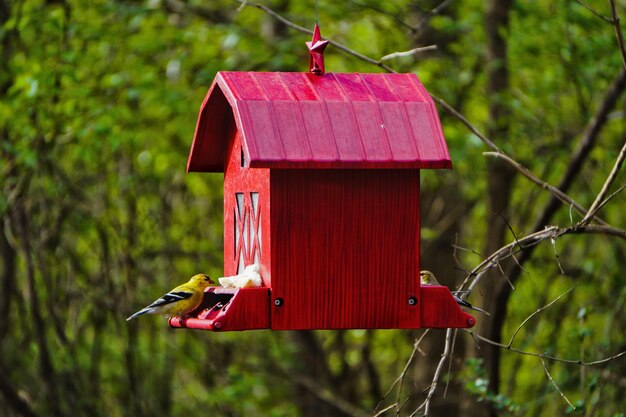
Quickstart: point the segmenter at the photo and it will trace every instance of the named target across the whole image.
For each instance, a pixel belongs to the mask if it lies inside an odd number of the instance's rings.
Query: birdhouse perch
[[[254,262],[259,264],[264,287],[237,289],[208,287],[203,305],[189,318],[170,318],[171,326],[224,331],[267,328],[277,330],[371,328],[472,327],[476,320],[461,310],[446,286],[420,286],[420,169],[452,167],[434,103],[415,74],[370,74],[253,72],[219,72],[202,104],[187,166],[188,172],[224,172],[224,275],[235,275]]]

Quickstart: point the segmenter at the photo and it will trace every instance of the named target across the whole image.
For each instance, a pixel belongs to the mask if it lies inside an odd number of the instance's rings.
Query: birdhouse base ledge
[[[205,292],[205,296],[202,305],[187,317],[174,317],[169,319],[170,326],[176,328],[185,328],[218,331],[232,331],[262,329],[268,329],[270,325],[270,293],[267,287],[233,289],[218,287],[209,287]]]
[[[472,328],[476,323],[475,318],[462,310],[455,300],[447,286],[439,286],[429,285],[421,287],[421,300],[422,304],[421,325],[424,328]]]

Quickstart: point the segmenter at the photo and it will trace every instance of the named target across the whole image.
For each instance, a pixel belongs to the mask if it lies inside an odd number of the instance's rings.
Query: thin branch
[[[554,380],[549,372],[546,364],[543,358],[540,358],[544,369],[546,374],[547,375],[549,380],[562,397],[572,409],[576,410],[576,408],[569,400],[560,389]]]
[[[565,193],[559,189],[547,183],[539,178],[529,170],[507,155],[501,152],[483,152],[483,155],[496,157],[497,158],[502,159],[507,162],[523,175],[538,186],[549,191],[558,199],[563,203],[573,206],[579,214],[584,216],[589,211],[575,201]],[[607,223],[599,219],[598,222],[606,225]]]
[[[561,236],[571,234],[602,234],[617,237],[626,240],[626,230],[620,229],[612,226],[596,225],[576,225],[564,228],[557,226],[551,226],[547,227],[543,230],[536,232],[512,242],[498,249],[476,266],[465,279],[459,288],[460,289],[466,288],[469,292],[477,285],[480,279],[486,271],[499,265],[499,262],[516,253],[511,250],[516,247],[522,250],[526,250],[531,247],[536,245],[547,239],[555,239]]]
[[[434,374],[430,388],[426,398],[422,404],[417,408],[413,412],[410,416],[412,417],[416,416],[418,412],[422,409],[424,409],[424,417],[426,417],[429,415],[430,407],[430,403],[433,396],[437,388],[439,378],[444,365],[450,354],[451,348],[451,338],[453,329],[448,328],[446,332],[444,350],[442,354]]]
[[[419,351],[419,346],[424,338],[428,334],[430,329],[426,329],[423,333],[419,338],[415,340],[412,353],[407,361],[403,370],[401,373],[392,384],[384,396],[383,396],[374,410],[375,413],[378,408],[382,403],[390,394],[393,390],[396,385],[400,384],[399,390],[395,405],[397,406],[399,403],[399,399],[400,393],[404,379],[413,360],[415,356],[417,351]]]
[[[399,52],[395,52],[381,57],[379,61],[382,62],[392,59],[402,57],[410,56],[418,53],[430,51],[437,49],[437,45],[427,45],[429,46],[419,47],[410,50]]]
[[[608,119],[608,115],[613,107],[616,105],[623,92],[626,87],[626,71],[622,68],[609,87],[596,112],[590,120],[585,128],[581,138],[576,147],[568,163],[566,171],[557,187],[561,191],[566,193],[569,189],[577,175],[581,172],[581,167],[595,146],[598,138]],[[559,207],[559,201],[554,195],[544,208],[542,213],[533,227],[533,230],[537,231],[543,228],[550,220]],[[523,261],[530,257],[531,253],[527,253]]]
[[[603,207],[612,199],[625,189],[626,189],[626,184],[621,186],[617,189],[617,190],[609,195],[597,208],[597,210],[599,210]]]
[[[571,364],[588,367],[589,366],[594,366],[606,363],[626,355],[626,351],[623,351],[605,358],[599,360],[588,362],[583,361],[580,359],[567,359],[549,355],[542,353],[537,353],[526,351],[508,346],[504,344],[497,342],[476,333],[470,329],[465,329],[465,331],[474,337],[474,338],[489,344],[518,354],[546,359],[556,362]]]
[[[451,378],[452,360],[448,360],[448,366],[446,382],[445,388],[443,394],[443,398],[447,398],[446,397],[449,385]],[[458,329],[454,329],[454,335],[452,339],[451,356],[454,354],[455,342],[456,344],[456,338],[458,333]]]
[[[576,2],[588,10],[593,14],[608,23],[614,24],[612,19],[601,14],[594,9],[590,6],[581,0],[576,0]]]
[[[470,122],[459,112],[447,103],[442,99],[432,94],[430,94],[434,101],[438,103],[445,109],[461,122],[475,135],[493,151],[499,153],[503,153],[498,146],[483,134]]]
[[[282,16],[266,6],[261,4],[244,0],[233,0],[242,5],[242,7],[249,6],[260,9],[261,10],[275,18],[287,26],[298,31],[312,35],[313,31],[292,22]],[[364,55],[330,39],[324,38],[332,45],[338,49],[361,60],[384,69],[389,72],[396,73],[392,68],[384,64],[379,59],[378,61],[374,59]]]
[[[624,44],[624,40],[620,24],[620,20],[617,13],[616,5],[614,0],[608,0],[610,1],[612,17],[612,23],[614,27],[623,63],[626,70],[626,49]]]
[[[431,93],[430,95],[434,101],[438,103],[460,121],[473,133],[493,151],[501,155],[507,155],[474,126],[460,113],[442,99],[436,96]],[[241,4],[241,7],[250,6],[257,8],[272,16],[287,26],[306,34],[312,35],[312,31],[294,23],[283,17],[269,8],[261,4],[247,1],[248,0],[233,0]],[[391,73],[398,73],[394,69],[382,63],[382,59],[378,60],[364,55],[335,41],[325,38],[332,45],[342,51],[363,61],[379,67]],[[605,118],[601,116],[605,113],[603,109],[607,106],[602,106],[599,112],[600,116],[595,118],[591,128],[585,136],[595,137],[601,125]],[[562,191],[558,198],[561,201],[565,200],[569,204],[577,204],[566,194]],[[534,182],[538,180],[547,185],[533,174],[533,178],[528,177]],[[614,87],[608,97],[615,98]],[[443,8],[447,3],[445,0],[439,7]],[[605,223],[598,219],[601,224]],[[556,189],[551,185],[551,189]],[[507,156],[511,161],[511,158]]]
[[[625,141],[617,158],[614,165],[612,170],[606,180],[601,190],[596,197],[596,198],[589,210],[581,222],[582,225],[587,224],[599,209],[609,189],[616,178],[626,157],[626,141]]]
[[[452,2],[452,0],[444,0],[444,1],[434,8],[429,11],[416,25],[413,29],[412,27],[412,32],[415,33],[419,30],[424,23],[428,21],[431,17],[436,15],[440,12]]]
[[[579,286],[578,282],[576,285],[571,288],[560,295],[552,301],[546,305],[538,309],[526,318],[517,328],[514,332],[507,346],[507,349],[511,347],[518,333],[521,329],[528,321],[541,312],[545,310],[562,298],[567,295]]]
[[[398,405],[397,403],[394,403],[379,411],[372,415],[372,417],[378,417],[390,410]]]
[[[560,257],[556,248],[556,239],[552,238],[551,241],[553,250],[557,264],[561,273],[561,274],[565,274],[564,268],[562,266],[560,261]],[[521,264],[520,266],[519,264],[520,268],[522,268]]]
[[[495,266],[499,260],[504,259],[510,254],[512,248],[517,247],[524,249],[529,246],[536,244],[549,237],[551,233],[555,232],[560,229],[556,226],[550,226],[545,229],[516,240],[498,249],[490,255],[477,266],[472,271],[464,281],[461,286],[463,289],[472,277],[474,278],[467,288],[471,291],[478,281],[483,272]]]

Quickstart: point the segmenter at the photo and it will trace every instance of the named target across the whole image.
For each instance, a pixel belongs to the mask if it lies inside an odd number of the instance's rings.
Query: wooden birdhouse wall
[[[472,327],[475,319],[461,311],[447,287],[419,285],[420,222],[419,217],[420,169],[452,168],[434,103],[415,74],[339,74],[219,72],[201,107],[187,168],[191,172],[224,172],[224,276],[240,274],[246,266],[258,261],[264,286],[259,288],[207,288],[204,303],[195,317],[170,319],[171,326],[225,331],[263,328],[298,329]]]
[[[419,170],[271,170],[272,244],[272,300],[282,299],[282,303],[272,303],[272,329],[347,328],[393,328],[420,327],[419,291]],[[409,304],[412,297],[415,303]]]
[[[271,286],[270,229],[270,220],[269,169],[249,169],[249,161],[242,146],[241,135],[232,123],[228,129],[228,141],[226,153],[224,185],[224,272],[227,277],[241,273],[246,266],[256,263],[262,266],[264,285]]]

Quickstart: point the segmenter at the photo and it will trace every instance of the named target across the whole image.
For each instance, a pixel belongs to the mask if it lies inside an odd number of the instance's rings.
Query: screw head
[[[410,297],[408,300],[408,304],[411,306],[415,306],[417,303],[417,298],[415,297]]]
[[[466,322],[469,327],[473,327],[474,326],[476,322],[474,318],[472,317],[468,318],[467,318]]]
[[[281,307],[284,303],[283,299],[281,298],[276,298],[274,301],[274,305],[277,307]]]
[[[217,329],[221,329],[222,327],[222,323],[218,321],[216,322],[214,322],[213,326]]]

